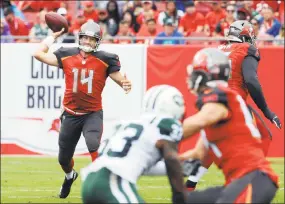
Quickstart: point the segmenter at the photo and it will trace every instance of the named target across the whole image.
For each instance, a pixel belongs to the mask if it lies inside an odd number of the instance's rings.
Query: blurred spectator
[[[254,18],[249,22],[252,24],[254,31],[255,37],[256,35],[256,40],[255,42],[256,46],[260,47],[266,45],[272,45],[273,37],[265,33],[258,32],[260,31],[260,24],[258,20]]]
[[[245,0],[247,1],[242,1],[243,5],[242,7],[238,9],[237,14],[237,20],[245,20],[250,21],[252,19],[254,11],[253,6],[253,1],[249,0]]]
[[[18,5],[18,6],[21,11],[28,12],[35,12],[43,10],[41,9],[46,9],[48,11],[56,11],[60,6],[61,2],[57,0],[50,0],[48,1],[20,1]]]
[[[284,47],[284,36],[285,38],[284,34],[285,30],[284,24],[282,24],[282,28],[280,30],[279,35],[274,38],[277,40],[274,41],[274,45],[283,45]]]
[[[79,31],[81,26],[86,22],[86,17],[85,19],[84,12],[82,10],[78,11],[78,12],[75,20],[71,26],[70,30],[76,37]]]
[[[188,2],[190,3],[185,4],[185,15],[181,18],[179,28],[179,32],[183,33],[184,35],[185,36],[191,35],[189,34],[192,32],[202,32],[205,24],[205,19],[203,15],[201,13],[197,12],[195,6],[193,2]]]
[[[67,33],[65,33],[59,37],[57,39],[57,43],[75,43],[75,35],[74,35],[70,26],[71,26],[71,21],[69,21],[70,18],[69,17],[67,13],[67,12],[66,8],[62,7],[57,10],[57,12],[60,16],[61,15],[66,18],[66,19],[68,23],[69,28]]]
[[[212,6],[210,2],[206,1],[205,2],[203,1],[196,1],[194,2],[196,10],[196,11],[202,14],[204,15],[202,16],[205,16],[210,12],[212,11]]]
[[[205,22],[205,24],[204,31],[207,36],[212,36],[212,35],[215,30],[217,23],[222,19],[226,17],[226,15],[225,10],[221,8],[220,3],[221,2],[212,2],[212,11],[206,15]]]
[[[176,7],[179,11],[180,10],[184,12],[186,7],[185,8],[185,4],[189,2],[193,2],[193,0],[174,0],[176,5]]]
[[[105,9],[101,9],[98,11],[99,17],[99,22],[98,22],[100,26],[103,33],[103,41],[101,42],[111,42],[107,40],[105,39],[107,38],[116,35],[117,29],[118,31],[118,26],[114,20],[109,18],[108,15],[107,10]]]
[[[12,37],[8,26],[4,21],[4,19],[1,19],[1,43],[13,43],[14,41]]]
[[[140,29],[140,25],[138,25],[136,24],[136,20],[135,16],[134,16],[132,11],[127,11],[123,13],[122,20],[123,21],[127,22],[130,29],[132,33],[136,33],[138,30],[139,27]],[[138,27],[136,27],[137,25]]]
[[[168,1],[166,4],[166,10],[159,13],[158,18],[158,22],[160,25],[164,25],[166,21],[170,18],[174,21],[174,23],[178,28],[179,22],[181,18],[184,14],[184,12],[180,10],[177,9],[174,1]]]
[[[72,19],[72,17],[76,17],[75,16],[72,12],[71,14],[68,8],[68,4],[65,2],[61,2],[61,6],[60,7],[57,11],[57,13],[64,16],[67,20],[69,24],[70,25],[71,25]]]
[[[2,1],[1,2],[1,8],[0,12],[1,14],[1,18],[4,18],[3,9],[8,8],[6,7],[10,7],[14,13],[15,16],[23,20],[24,21],[26,21],[26,19],[22,11],[13,3],[10,2],[12,1],[6,0]]]
[[[216,27],[215,31],[213,35],[216,36],[224,37],[227,36],[229,29],[230,25],[235,21],[234,15],[235,11],[235,7],[231,5],[228,5],[226,8],[226,17],[219,22]]]
[[[146,22],[146,18],[151,12],[152,14],[154,19],[157,21],[158,17],[158,13],[153,9],[153,2],[151,1],[142,1],[142,5],[143,11],[137,16],[136,21],[137,23],[141,25],[145,22]]]
[[[262,12],[263,16],[260,21],[260,33],[265,33],[270,35],[274,37],[278,35],[280,30],[281,26],[280,22],[274,17],[274,13],[272,8],[270,7],[266,7],[268,8],[263,8]]]
[[[279,2],[278,11],[278,16],[281,23],[282,24],[284,24],[284,14],[285,16],[284,11],[284,0],[280,1],[277,2]]]
[[[164,27],[164,31],[158,34],[157,37],[161,37],[166,38],[171,37],[168,39],[160,39],[156,38],[154,41],[154,44],[170,45],[173,44],[185,44],[185,41],[182,39],[170,39],[173,37],[178,38],[176,37],[180,37],[183,38],[183,34],[182,34],[175,29],[175,25],[172,19],[168,19],[165,23]]]
[[[94,6],[94,2],[92,1],[81,1],[81,4],[83,8],[85,19],[86,17],[86,21],[90,19],[96,22],[98,22],[98,15],[97,11]]]
[[[156,23],[155,19],[148,19],[145,24],[143,24],[140,30],[137,35],[139,37],[154,37],[158,35],[158,33],[162,32],[163,31],[163,27],[160,25]],[[137,40],[137,43],[152,44],[154,43],[154,40],[152,39],[147,39],[145,40]]]
[[[260,25],[258,20],[254,18],[249,22],[252,24],[254,31],[255,36],[258,37],[259,33]]]
[[[116,1],[112,0],[110,0],[107,4],[107,10],[109,18],[109,19],[113,19],[117,25],[118,26],[120,22],[120,16],[119,12],[118,3]]]
[[[131,30],[129,26],[129,23],[123,20],[120,23],[119,29],[119,33],[116,35],[119,37],[133,37],[135,36]],[[134,43],[136,42],[132,39],[118,39],[114,40],[114,43],[121,44],[127,44]]]
[[[29,34],[29,30],[27,24],[22,20],[14,15],[14,13],[11,7],[8,7],[4,9],[4,13],[5,19],[9,27],[10,31],[13,36],[28,36]],[[16,42],[26,42],[29,40],[27,39],[17,39]]]
[[[43,10],[37,14],[37,16],[38,22],[34,25],[30,31],[29,35],[30,41],[31,42],[35,43],[36,42],[40,42],[46,37],[52,34],[52,32],[47,25],[45,20],[46,10]]]

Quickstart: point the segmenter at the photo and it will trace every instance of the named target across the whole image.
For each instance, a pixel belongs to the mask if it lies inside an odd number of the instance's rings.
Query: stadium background
[[[223,24],[223,32],[215,33],[215,27],[226,16],[230,15],[227,11],[227,6],[231,5],[234,10],[234,19],[246,18],[253,24],[258,37],[257,44],[260,49],[262,59],[260,63],[258,75],[262,85],[268,104],[279,117],[284,125],[284,1],[208,1],[174,0],[177,9],[181,11],[179,15],[175,17],[173,26],[177,28],[181,19],[185,14],[185,5],[190,2],[194,2],[195,11],[201,13],[202,23],[203,31],[196,32],[197,26],[195,22],[191,24],[190,28],[184,27],[183,37],[179,36],[163,38],[163,43],[172,45],[154,45],[157,33],[164,31],[163,24],[167,19],[163,13],[167,11],[167,1],[58,1],[15,1],[4,0],[0,3],[1,9],[1,203],[26,203],[59,202],[56,196],[64,175],[59,169],[56,156],[58,151],[57,143],[59,126],[60,104],[64,87],[63,73],[55,67],[49,67],[32,58],[32,54],[41,40],[51,33],[44,29],[36,33],[34,28],[47,11],[53,11],[65,16],[70,23],[69,35],[59,39],[52,47],[51,51],[61,46],[77,46],[77,34],[81,23],[86,22],[87,18],[92,18],[100,23],[104,31],[104,37],[100,49],[113,52],[119,55],[122,66],[122,72],[126,72],[128,77],[133,83],[133,88],[130,94],[126,95],[116,84],[109,79],[103,93],[104,117],[104,138],[108,136],[115,120],[122,119],[136,118],[141,112],[141,100],[144,93],[149,87],[158,84],[169,84],[178,88],[185,95],[188,116],[195,112],[193,105],[195,97],[188,92],[186,85],[186,66],[190,63],[195,52],[203,47],[216,46],[224,42],[224,35],[228,26],[227,22]],[[273,140],[269,152],[269,157],[279,157],[269,159],[273,168],[280,177],[280,188],[273,202],[278,203],[284,203],[284,128],[280,130],[266,120],[266,122],[273,133]],[[143,176],[138,183],[139,192],[147,202],[169,203],[171,194],[167,177],[147,177]],[[198,189],[223,184],[222,173],[212,166],[198,186]],[[81,202],[80,190],[81,182],[75,182],[71,194],[66,200],[60,202],[77,203]],[[106,22],[98,19],[107,14],[107,20],[113,19],[117,24],[118,32],[110,33],[106,28]],[[179,145],[181,152],[192,147],[197,139],[197,135]],[[85,166],[91,161],[88,156],[75,158],[77,170]],[[82,137],[76,150],[76,155],[88,155],[84,140]],[[107,7],[109,2],[118,2],[118,15],[114,15]],[[155,19],[155,34],[149,34],[147,23],[149,19]],[[271,7],[273,12],[269,20],[275,23],[269,25],[264,22],[265,10],[268,16],[268,7]],[[5,16],[10,14],[12,9],[17,19],[7,24]],[[121,22],[129,27],[123,32],[119,31]],[[210,22],[214,22],[211,31],[207,33],[207,26]],[[217,4],[222,9],[217,12],[212,12]],[[92,11],[90,15],[86,14],[87,6]],[[148,11],[149,3],[153,6]],[[184,45],[176,45],[182,41]],[[250,99],[249,103],[255,106]]]

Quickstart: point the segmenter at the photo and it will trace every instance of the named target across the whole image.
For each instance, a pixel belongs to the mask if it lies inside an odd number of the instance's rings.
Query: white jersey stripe
[[[128,197],[131,203],[139,203],[139,201],[138,201],[136,196],[132,190],[130,186],[130,184],[127,180],[123,179],[122,180],[122,187],[124,191]]]
[[[253,137],[260,138],[261,138],[260,132],[259,131],[255,126],[253,123],[253,121],[252,116],[251,116],[249,111],[244,101],[240,95],[238,95],[237,98],[238,102],[239,101],[241,109],[242,109],[243,114],[245,118],[246,125],[247,125]]]
[[[110,188],[112,193],[119,202],[120,203],[128,203],[127,199],[125,197],[121,192],[118,185],[118,176],[112,173],[111,172],[110,179]]]

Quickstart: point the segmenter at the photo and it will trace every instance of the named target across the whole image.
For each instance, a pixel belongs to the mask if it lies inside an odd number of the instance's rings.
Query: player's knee
[[[87,135],[86,138],[86,144],[89,152],[96,152],[98,150],[100,143],[100,136],[95,136],[94,138],[94,135],[90,136]]]
[[[59,154],[58,159],[59,164],[62,166],[68,166],[70,164],[72,157],[68,157],[61,154]]]

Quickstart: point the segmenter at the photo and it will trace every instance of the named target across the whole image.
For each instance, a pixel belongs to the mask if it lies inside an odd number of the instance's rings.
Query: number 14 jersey
[[[104,167],[108,168],[109,170],[132,183],[136,183],[137,179],[146,171],[160,160],[163,158],[156,146],[156,142],[159,140],[166,140],[178,143],[182,138],[182,127],[180,122],[174,119],[167,117],[159,117],[152,114],[144,114],[139,120],[135,121],[121,123],[117,125],[115,133],[102,143],[99,148],[99,158],[84,170],[88,172],[96,171]]]
[[[102,109],[102,102],[101,95],[108,75],[112,73],[120,70],[120,63],[119,59],[117,55],[102,51],[92,52],[89,56],[84,59],[80,53],[80,49],[76,47],[72,48],[65,48],[61,47],[61,48],[55,51],[54,53],[58,60],[59,68],[63,69],[65,76],[65,90],[63,103],[64,109],[72,114],[88,113],[90,112],[97,111]]]

